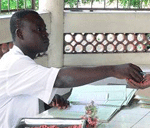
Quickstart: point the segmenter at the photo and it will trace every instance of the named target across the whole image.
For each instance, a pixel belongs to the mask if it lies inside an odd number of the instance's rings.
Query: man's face
[[[21,27],[23,36],[23,40],[24,44],[23,42],[24,47],[26,51],[31,53],[36,54],[38,53],[47,51],[49,44],[48,33],[46,31],[46,26],[42,18],[38,15],[32,14],[28,14],[22,22],[23,22],[23,26],[22,29]]]

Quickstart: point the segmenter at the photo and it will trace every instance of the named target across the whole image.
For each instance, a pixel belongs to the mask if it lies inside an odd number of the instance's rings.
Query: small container
[[[86,128],[86,121],[82,119],[77,119],[59,118],[55,119],[57,118],[22,118],[19,122],[17,126],[15,127],[18,128],[28,128],[37,127],[41,128],[39,127],[43,125],[52,126],[56,126],[60,128],[68,127],[71,126],[75,125],[79,126],[80,124],[81,128]]]

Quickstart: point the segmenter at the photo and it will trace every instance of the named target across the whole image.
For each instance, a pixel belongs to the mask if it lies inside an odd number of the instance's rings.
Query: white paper
[[[54,118],[77,118],[75,119],[79,118],[79,119],[83,116],[85,115],[85,105],[71,105],[69,108],[60,110],[57,108],[52,108],[39,115],[40,117],[45,118],[43,117],[49,118],[47,117]],[[103,106],[102,106],[97,106],[97,111],[98,109],[97,115],[98,119],[102,122],[108,122],[113,116],[120,108],[120,107]]]
[[[127,97],[126,92],[126,85],[122,85],[110,86],[107,85],[103,86],[85,85],[86,86],[78,87],[74,88],[71,95],[68,100],[72,103],[75,104],[85,104],[90,103],[92,100],[96,103],[94,104],[101,105],[105,105],[105,104],[109,105],[109,104],[114,102],[115,103],[111,105],[117,105],[118,102],[118,106],[122,105],[124,101],[125,101]]]
[[[69,98],[70,103],[71,101],[71,106],[64,110],[60,110],[56,108],[52,108],[47,111],[43,112],[45,113],[40,114],[40,117],[60,118],[81,118],[81,116],[85,115],[85,105],[86,105],[92,102],[90,101],[93,100],[98,110],[98,111],[97,115],[101,122],[108,122],[120,109],[123,105],[127,105],[134,95],[136,91],[136,89],[126,88],[126,85],[112,85],[114,86],[108,85],[102,85],[98,86],[92,85],[84,85],[86,86],[78,87],[74,88],[72,92],[70,97]]]

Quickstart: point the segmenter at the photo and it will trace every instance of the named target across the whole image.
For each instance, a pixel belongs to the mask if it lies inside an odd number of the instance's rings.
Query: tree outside
[[[118,3],[119,7],[126,8],[148,8],[146,7],[150,6],[150,0],[118,0]],[[79,3],[84,5],[91,4],[96,3],[94,2],[101,3],[103,4],[104,2],[105,1],[106,5],[110,6],[111,4],[114,5],[117,3],[117,0],[69,0],[65,0],[65,6],[67,6],[67,5],[72,8],[77,6],[78,1]]]
[[[6,10],[10,9],[11,10],[15,9],[19,9],[30,8],[28,9],[32,8],[32,4],[31,0],[17,0],[19,1],[15,0],[1,0],[1,10]],[[35,0],[35,9],[38,9],[38,1],[40,0]]]
[[[64,0],[65,3],[65,7],[71,7],[69,8],[77,7],[77,3],[80,3],[78,4],[86,7],[92,7],[88,5],[94,5],[94,4],[99,6],[100,5],[104,5],[104,1],[105,1],[105,2],[108,7],[111,6],[111,7],[116,6],[117,1],[118,1],[118,6],[122,8],[148,8],[150,5],[150,0],[68,0]],[[1,0],[1,10],[7,10],[19,9],[30,8],[28,9],[32,8],[32,2],[31,2],[32,0]],[[38,7],[39,2],[38,1],[40,0],[35,0],[35,9],[37,10],[39,6]],[[18,3],[16,2],[18,1]],[[25,6],[26,4],[26,8]]]

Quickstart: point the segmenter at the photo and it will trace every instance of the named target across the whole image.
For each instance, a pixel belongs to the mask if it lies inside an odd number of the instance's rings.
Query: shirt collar
[[[19,53],[24,55],[24,54],[18,46],[14,45],[12,49],[13,50]]]

